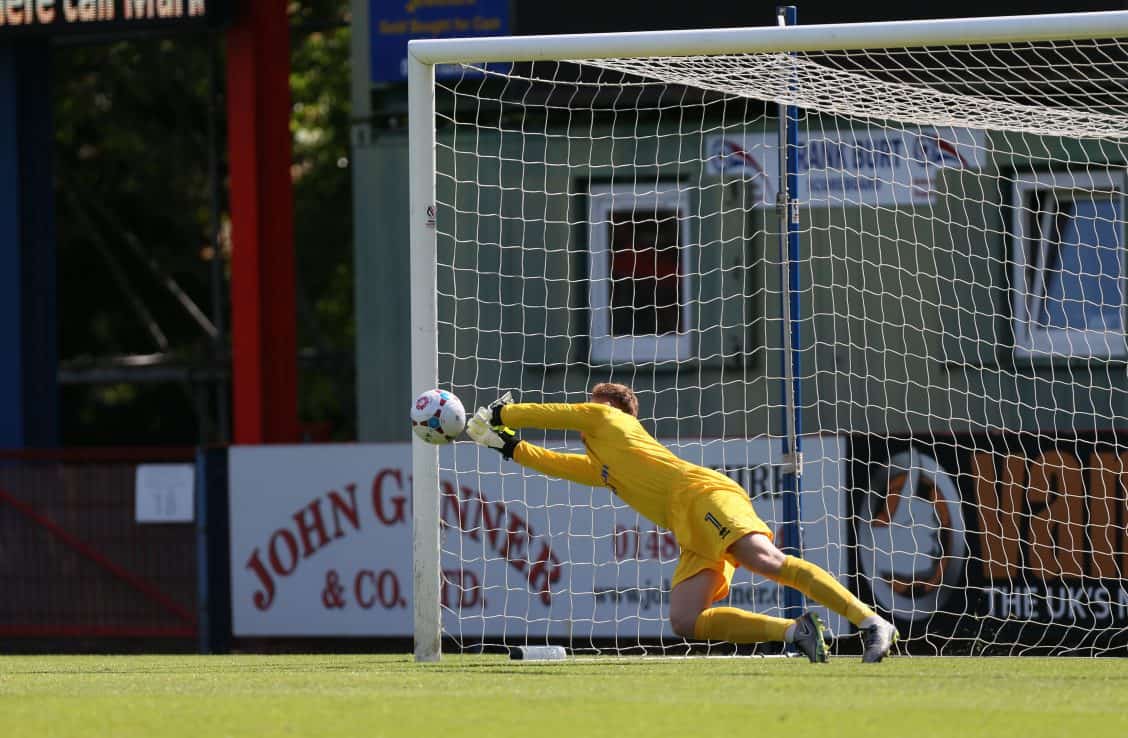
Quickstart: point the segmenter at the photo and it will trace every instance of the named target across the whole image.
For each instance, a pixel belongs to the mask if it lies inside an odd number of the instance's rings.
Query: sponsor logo
[[[610,483],[609,478],[610,474],[608,465],[602,465],[600,473],[601,478],[605,486],[613,493],[617,495],[617,489]]]
[[[880,606],[902,619],[921,620],[941,609],[946,599],[961,584],[967,551],[966,530],[961,509],[959,492],[950,474],[931,456],[916,449],[894,454],[887,464],[871,469],[870,482],[857,526],[859,572],[869,580],[874,599]]]
[[[770,178],[765,168],[753,153],[749,151],[741,137],[732,137],[718,136],[707,140],[707,159],[709,167],[719,173],[743,176],[753,180],[759,180],[765,189],[772,189]]]
[[[1128,454],[1118,456],[1115,446],[1093,447],[1085,464],[1086,453],[1075,454],[1064,444],[1033,454],[980,452],[971,457],[981,529],[982,573],[985,580],[1021,584],[1063,578],[1118,579],[1128,559],[1123,523],[1128,522],[1128,511],[1122,491],[1128,463]]]
[[[916,137],[919,155],[930,165],[940,168],[969,169],[974,168],[961,153],[958,143],[945,139],[938,131],[923,131]]]

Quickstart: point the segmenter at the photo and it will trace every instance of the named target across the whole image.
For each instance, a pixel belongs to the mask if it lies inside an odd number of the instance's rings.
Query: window
[[[691,350],[689,330],[692,321],[689,270],[689,193],[678,189],[675,182],[655,185],[596,185],[591,188],[589,202],[589,287],[591,361],[603,363],[649,363],[689,358]]]
[[[1012,192],[1011,255],[1012,312],[1017,353],[1026,356],[1108,357],[1125,355],[1124,320],[1125,173],[1122,169],[1091,172],[1049,172],[1016,179]]]

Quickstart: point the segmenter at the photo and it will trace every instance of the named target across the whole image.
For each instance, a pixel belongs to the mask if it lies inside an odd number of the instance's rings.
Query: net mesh
[[[721,470],[742,485],[773,530],[783,521],[780,253],[778,103],[798,106],[801,223],[799,379],[805,463],[801,486],[803,552],[897,624],[909,652],[1101,654],[1124,650],[1128,612],[1125,480],[1124,191],[1128,98],[1124,46],[1115,40],[985,46],[467,66],[437,84],[438,376],[471,409],[511,389],[525,402],[579,402],[598,381],[626,382],[637,391],[646,428],[682,458]],[[583,652],[778,653],[779,645],[692,644],[674,636],[665,620],[678,546],[672,535],[634,513],[609,490],[543,478],[466,442],[442,455],[443,634],[458,648],[552,642]],[[738,572],[728,604],[780,616],[781,592],[771,582]],[[584,452],[578,434],[530,430],[522,438],[560,450]],[[850,623],[822,609],[842,653],[858,649]]]

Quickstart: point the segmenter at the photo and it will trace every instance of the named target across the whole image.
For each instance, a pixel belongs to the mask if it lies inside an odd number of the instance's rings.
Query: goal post
[[[801,502],[802,452],[802,417],[798,410],[801,399],[801,354],[797,350],[801,329],[799,269],[800,251],[800,218],[798,192],[797,146],[799,126],[798,108],[782,101],[778,107],[778,148],[780,183],[776,206],[779,233],[780,295],[781,396],[785,398],[780,407],[781,450],[785,466],[781,479],[783,506],[783,519],[778,534],[778,546],[785,555],[802,556]],[[803,598],[797,591],[789,589],[784,592],[783,616],[794,619],[802,614]],[[796,6],[777,7],[777,18],[779,27],[793,27],[797,22]],[[792,88],[798,80],[792,75],[787,82]]]
[[[412,388],[450,388],[471,411],[509,389],[523,401],[576,402],[598,381],[623,381],[639,390],[644,425],[681,457],[718,469],[743,485],[770,526],[783,524],[788,450],[802,450],[802,550],[898,624],[909,650],[922,653],[1113,653],[1128,648],[1128,493],[1125,201],[1128,181],[1128,11],[997,18],[684,31],[411,41],[408,48],[409,100]],[[413,449],[415,659],[438,660],[444,638],[459,650],[558,643],[586,653],[733,651],[674,638],[662,621],[678,544],[604,491],[544,479],[464,442],[439,450],[416,442]],[[730,603],[772,614],[789,613],[773,584],[746,577],[735,581]],[[575,434],[530,432],[524,437],[557,450],[583,450]],[[780,415],[791,379],[798,410],[793,439]],[[774,136],[789,106],[798,110],[782,149]],[[777,225],[772,214],[782,192],[794,227]],[[779,252],[802,234],[803,259]],[[839,636],[851,634],[850,624],[827,613]],[[784,188],[788,156],[801,172]]]
[[[438,386],[435,202],[434,150],[435,144],[435,99],[433,66],[410,59],[408,69],[409,117],[414,123],[409,130],[409,188],[411,303],[411,374],[413,397],[424,391]],[[438,450],[423,443],[414,443],[412,457],[413,483],[412,490],[413,618],[414,654],[417,661],[438,661],[441,651],[439,508]]]

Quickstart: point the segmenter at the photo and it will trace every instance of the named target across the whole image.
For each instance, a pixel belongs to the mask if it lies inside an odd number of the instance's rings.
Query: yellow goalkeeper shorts
[[[686,490],[678,496],[670,510],[670,526],[681,548],[681,554],[671,583],[671,587],[706,569],[717,572],[721,579],[713,595],[714,602],[727,596],[735,569],[740,564],[727,553],[727,549],[736,541],[751,533],[758,533],[773,538],[772,530],[757,515],[745,490],[734,484],[730,487],[718,487],[700,490],[692,489]]]

